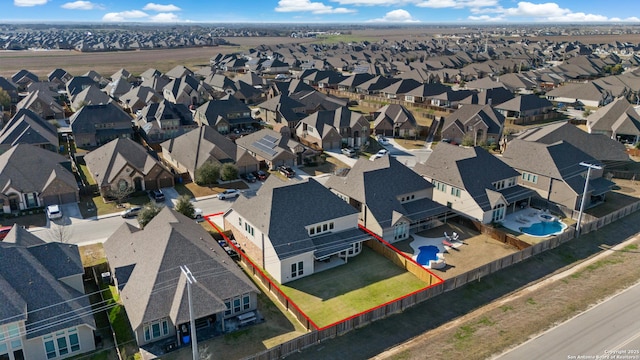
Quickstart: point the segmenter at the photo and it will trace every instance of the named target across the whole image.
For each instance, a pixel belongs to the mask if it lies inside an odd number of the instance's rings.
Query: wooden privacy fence
[[[390,315],[402,312],[407,309],[438,295],[453,290],[470,282],[475,281],[548,250],[555,248],[568,241],[575,238],[576,230],[572,227],[567,228],[563,233],[549,238],[533,246],[499,230],[477,222],[458,217],[458,221],[471,228],[475,228],[482,233],[495,239],[512,245],[520,250],[511,254],[459,275],[439,282],[440,278],[435,275],[427,280],[421,277],[430,286],[338,322],[316,330],[246,358],[247,359],[265,360],[280,359],[286,356],[322,342],[344,334],[375,321],[385,318]],[[365,244],[397,265],[416,275],[428,272],[385,241],[374,235],[375,240],[368,240]],[[640,209],[640,202],[636,202],[606,216],[584,223],[581,233],[585,234],[607,225]]]

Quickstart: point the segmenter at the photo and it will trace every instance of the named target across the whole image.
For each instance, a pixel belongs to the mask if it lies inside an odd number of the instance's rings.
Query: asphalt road
[[[496,358],[500,360],[577,359],[596,359],[600,360],[615,359],[631,359],[640,360],[640,306],[640,283],[609,299],[574,318],[556,327],[510,351]]]

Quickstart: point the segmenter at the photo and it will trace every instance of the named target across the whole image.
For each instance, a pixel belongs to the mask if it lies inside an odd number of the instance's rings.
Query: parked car
[[[235,198],[239,197],[240,193],[241,192],[237,189],[228,189],[222,192],[217,195],[219,200],[225,200],[231,198]]]
[[[370,158],[370,160],[374,160],[382,157],[388,154],[388,150],[384,149],[382,149],[380,150]]]
[[[385,137],[384,136],[378,135],[377,140],[380,145],[385,146],[389,144],[389,140]]]
[[[165,198],[165,197],[162,191],[158,189],[159,190],[151,190],[149,191],[149,195],[151,199],[157,202],[164,202]]]
[[[261,181],[262,181],[266,180],[267,176],[267,173],[261,170],[259,170],[253,173],[256,178]]]
[[[243,175],[243,177],[247,182],[252,183],[256,182],[257,179],[256,176],[251,173],[247,173]]]
[[[5,226],[0,228],[0,241],[2,241],[7,235],[12,228],[12,226]]]
[[[353,148],[349,147],[346,147],[341,149],[342,154],[346,155],[347,156],[352,157],[356,156],[356,152]]]
[[[201,222],[205,220],[203,216],[203,212],[202,209],[198,208],[194,208],[194,218],[196,221],[197,222]]]
[[[121,217],[124,218],[136,217],[142,209],[141,207],[131,207],[121,212]]]
[[[63,214],[62,215],[62,211],[59,206],[59,205],[49,205],[46,210],[47,216],[50,220],[52,220],[62,218]]]
[[[291,178],[295,176],[295,172],[292,168],[288,166],[283,165],[278,167],[278,171],[282,174],[288,178]]]

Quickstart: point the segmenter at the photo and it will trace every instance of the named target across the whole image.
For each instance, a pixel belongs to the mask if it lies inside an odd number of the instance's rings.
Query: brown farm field
[[[64,50],[38,51],[0,51],[0,76],[9,77],[22,69],[29,70],[42,78],[56,68],[62,68],[75,76],[84,74],[90,70],[95,70],[106,78],[123,67],[136,76],[150,68],[155,68],[164,73],[178,65],[183,65],[194,70],[204,65],[208,65],[211,57],[219,53],[231,53],[245,50],[261,44],[270,45],[297,42],[308,42],[313,39],[297,39],[286,37],[248,37],[246,38],[232,38],[226,39],[239,46],[225,46],[129,51],[91,53]]]

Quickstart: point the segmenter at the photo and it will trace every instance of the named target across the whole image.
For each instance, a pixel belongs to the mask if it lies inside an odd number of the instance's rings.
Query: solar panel
[[[265,143],[260,141],[261,139],[260,140],[253,143],[252,145],[256,148],[265,153],[271,157],[275,156],[277,153],[277,151],[273,150],[273,146],[266,144]]]
[[[270,135],[266,135],[261,139],[259,140],[264,140],[274,144],[277,142],[277,138],[274,137]]]

